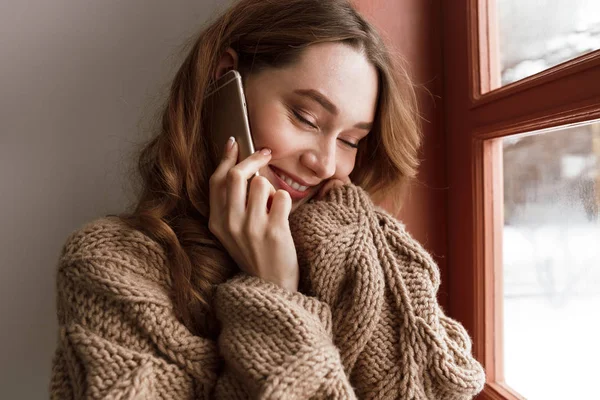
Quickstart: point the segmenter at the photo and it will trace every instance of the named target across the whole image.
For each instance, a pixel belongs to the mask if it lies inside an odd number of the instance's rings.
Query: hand
[[[351,182],[348,176],[343,178],[332,178],[323,185],[315,197],[318,200],[322,200],[326,195],[329,191],[335,187],[343,186],[344,185]]]
[[[291,291],[298,291],[299,269],[296,251],[290,230],[288,218],[292,207],[292,201],[289,193],[283,190],[276,190],[267,179],[261,176],[254,176],[259,169],[267,165],[271,158],[270,150],[260,150],[236,165],[238,154],[238,144],[230,138],[222,160],[210,179],[210,204],[209,229],[220,241],[240,268],[247,273],[274,283]],[[252,178],[249,191],[247,181]]]

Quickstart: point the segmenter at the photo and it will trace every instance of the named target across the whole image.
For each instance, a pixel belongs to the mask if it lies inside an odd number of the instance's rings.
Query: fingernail
[[[235,142],[235,138],[232,136],[228,139],[227,144],[227,151],[230,151],[232,149],[233,145]]]
[[[271,149],[268,148],[264,148],[260,150],[261,154],[266,155],[270,155],[271,153]]]

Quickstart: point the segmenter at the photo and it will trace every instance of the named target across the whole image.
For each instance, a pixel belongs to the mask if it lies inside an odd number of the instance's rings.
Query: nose
[[[308,168],[313,171],[316,176],[323,180],[327,179],[334,175],[336,170],[336,139],[323,137],[318,143],[303,153],[300,161]]]

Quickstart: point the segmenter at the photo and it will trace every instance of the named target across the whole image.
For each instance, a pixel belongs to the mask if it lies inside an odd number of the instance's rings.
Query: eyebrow
[[[325,95],[318,91],[313,89],[296,89],[294,93],[302,96],[307,97],[315,101],[321,105],[325,109],[330,113],[337,116],[339,113],[338,109]],[[364,122],[359,122],[353,126],[360,129],[370,130],[372,127],[372,123]]]

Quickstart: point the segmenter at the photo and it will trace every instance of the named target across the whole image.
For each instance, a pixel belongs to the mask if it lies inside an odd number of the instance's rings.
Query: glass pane
[[[496,0],[498,27],[499,56],[502,86],[532,75],[588,52],[600,49],[600,0]]]
[[[504,310],[504,362],[506,383],[529,400],[597,399],[600,352],[600,219],[600,123],[596,123],[500,139],[503,143],[504,216],[503,244]]]

